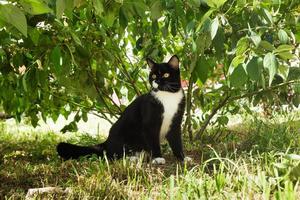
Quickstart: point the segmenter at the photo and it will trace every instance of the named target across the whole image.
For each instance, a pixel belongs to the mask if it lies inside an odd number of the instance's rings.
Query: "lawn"
[[[86,135],[78,133],[61,135],[49,132],[41,133],[32,132],[26,133],[10,133],[6,131],[6,126],[4,122],[0,123],[0,199],[24,199],[29,188],[58,187],[69,190],[65,193],[52,193],[37,196],[37,199],[172,199],[280,199],[284,200],[295,199],[300,199],[300,124],[297,117],[286,116],[277,116],[272,119],[257,119],[253,117],[248,118],[243,123],[231,128],[218,130],[221,134],[214,136],[215,130],[211,129],[200,141],[192,143],[185,139],[186,154],[193,158],[193,163],[182,164],[175,161],[168,146],[163,145],[163,151],[168,163],[163,166],[152,165],[141,158],[137,163],[132,163],[126,158],[112,162],[94,157],[77,160],[62,161],[57,155],[55,149],[56,144],[61,141],[69,141],[73,143],[85,144],[96,143],[104,138],[92,138]]]

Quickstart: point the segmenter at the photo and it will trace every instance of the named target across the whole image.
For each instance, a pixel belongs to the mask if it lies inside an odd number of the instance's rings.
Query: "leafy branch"
[[[104,119],[108,121],[111,124],[115,123],[111,120],[111,119],[106,116],[105,111],[101,111],[99,115],[99,110],[93,107],[91,107],[84,105],[75,102],[70,99],[63,98],[61,95],[58,95],[52,92],[47,91],[42,88],[40,88],[44,93],[48,93],[48,94],[53,96],[58,99],[67,103],[76,107],[78,107],[82,109],[84,109],[88,111],[92,111],[92,114],[99,117]],[[110,114],[110,112],[107,113]]]
[[[300,80],[292,80],[290,81],[272,86],[255,91],[240,95],[232,96],[228,95],[230,94],[225,95],[225,98],[224,98],[217,103],[214,107],[211,112],[208,116],[203,123],[203,124],[197,132],[196,130],[195,136],[196,134],[196,139],[200,139],[210,122],[213,117],[217,114],[219,110],[229,103],[237,100],[245,98],[254,96],[255,95],[269,91],[272,91],[285,86],[292,85],[298,83],[300,83]]]

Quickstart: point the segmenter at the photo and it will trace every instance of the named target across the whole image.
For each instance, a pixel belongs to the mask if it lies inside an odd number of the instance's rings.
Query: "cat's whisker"
[[[166,85],[162,88],[167,91],[175,92],[179,89],[177,87],[173,87],[170,85]]]
[[[180,84],[178,83],[168,82],[164,82],[168,85],[175,85],[178,86],[176,85],[180,86]]]

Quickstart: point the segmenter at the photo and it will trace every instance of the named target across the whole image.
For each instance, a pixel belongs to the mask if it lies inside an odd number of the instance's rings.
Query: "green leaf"
[[[74,32],[71,32],[71,35],[73,39],[77,45],[82,46],[81,40],[79,38]]]
[[[198,53],[201,54],[203,53],[205,49],[206,49],[210,46],[211,42],[211,38],[210,33],[202,33],[200,34],[199,34],[196,40],[196,45],[197,49],[196,47]]]
[[[95,14],[99,16],[102,16],[102,14],[104,10],[103,4],[101,0],[93,0],[93,5],[95,10]]]
[[[259,45],[261,41],[261,37],[254,32],[252,30],[250,38],[251,38],[251,39],[255,45],[255,46],[259,46]]]
[[[211,34],[211,39],[213,40],[217,33],[219,25],[219,22],[218,17],[214,17],[216,18],[212,20],[211,27],[211,32],[210,30]]]
[[[108,26],[111,27],[113,24],[115,20],[115,14],[113,12],[109,12],[106,16],[105,14],[105,20]]]
[[[22,53],[17,53],[13,56],[12,61],[14,62],[12,62],[14,66],[15,67],[17,68],[23,65],[24,63],[24,57]]]
[[[273,51],[276,53],[281,52],[290,51],[294,49],[294,46],[290,45],[287,45],[283,44],[283,45],[278,46],[276,50]]]
[[[43,1],[37,0],[21,0],[20,3],[26,12],[33,15],[37,15],[47,13],[51,13],[52,11]]]
[[[297,94],[293,96],[292,102],[295,107],[298,107],[300,103],[300,95],[298,94]]]
[[[40,39],[40,34],[38,30],[34,28],[30,28],[29,30],[29,34],[30,38],[33,42],[36,47],[38,45],[39,37]]]
[[[31,112],[30,114],[30,118],[31,124],[34,128],[37,127],[39,119],[37,116],[38,115],[34,112]]]
[[[132,4],[134,5],[134,9],[136,13],[137,14],[141,17],[144,17],[146,12],[147,11],[149,10],[148,6],[142,1],[136,1]]]
[[[77,125],[75,121],[70,122],[67,126],[66,124],[60,131],[63,133],[69,132],[73,132],[78,131],[78,129]]]
[[[202,17],[199,24],[196,29],[196,32],[199,32],[203,25],[206,20],[209,19],[210,15],[216,10],[213,8],[212,8],[208,10]]]
[[[87,58],[89,58],[90,54],[90,53],[87,48],[82,47],[84,46],[77,45],[75,48],[77,53],[78,53],[79,56],[86,59]]]
[[[1,5],[0,3],[0,20],[2,20],[9,24],[13,25],[16,28],[26,37],[27,37],[27,25],[26,18],[23,12],[17,7],[13,5],[9,4]]]
[[[50,57],[50,59],[54,66],[56,72],[60,72],[61,70],[61,51],[59,46],[56,46],[52,51]]]
[[[247,79],[247,75],[245,71],[244,67],[243,65],[245,64],[239,64],[234,70],[232,74],[231,74],[229,78],[230,81],[230,85],[233,87],[237,88],[241,88],[246,83]]]
[[[84,4],[86,2],[83,0],[74,0],[74,6],[78,8]]]
[[[290,68],[289,71],[290,71],[288,76],[288,80],[298,80],[300,76],[300,68],[298,67],[288,67]]]
[[[159,29],[158,21],[157,20],[153,20],[152,22],[152,26],[151,29],[153,34],[156,34]],[[175,32],[176,34],[176,31]]]
[[[210,67],[210,64],[207,59],[203,56],[201,56],[197,61],[194,70],[196,74],[197,78],[199,78],[202,83],[204,84],[206,81],[207,80]]]
[[[57,18],[61,18],[66,7],[65,0],[56,0],[56,16]]]
[[[286,44],[287,43],[289,39],[287,33],[282,29],[281,28],[278,32],[278,37],[280,41],[282,44]]]
[[[293,85],[293,89],[296,94],[300,94],[300,83],[297,83]]]
[[[226,116],[221,116],[217,118],[217,120],[220,124],[221,125],[227,125],[229,121],[229,118]]]
[[[28,92],[28,89],[26,81],[28,80],[26,80],[28,72],[29,71],[25,72],[22,78],[22,85],[25,92]]]
[[[161,0],[157,0],[153,2],[150,8],[151,12],[151,18],[152,20],[156,20],[160,18],[162,15],[162,5]]]
[[[229,68],[228,73],[231,74],[236,67],[240,64],[244,62],[245,58],[245,56],[243,55],[239,55],[234,58],[233,59],[231,63]]]
[[[253,57],[247,64],[246,66],[246,70],[251,80],[255,81],[259,81],[261,78],[261,73],[262,69],[261,67],[262,59],[258,57]]]
[[[217,58],[221,59],[220,58],[224,55],[224,44],[225,38],[224,31],[222,27],[219,27],[217,33],[212,42],[213,45],[215,49]]]
[[[294,56],[295,55],[289,52],[281,52],[277,54],[279,55],[278,56],[283,59],[286,60],[292,59]]]
[[[209,7],[214,8],[218,8],[222,6],[227,0],[204,0],[207,4]]]
[[[269,51],[273,51],[275,48],[272,44],[267,41],[264,40],[259,43],[259,47],[261,47]]]
[[[171,34],[175,37],[177,33],[177,27],[178,23],[177,25],[177,20],[173,18],[172,17],[171,26]]]
[[[73,11],[75,2],[74,4],[74,1],[76,0],[64,0],[65,2],[65,6],[64,13],[68,18],[72,19]]]
[[[275,55],[271,53],[267,53],[264,58],[263,62],[263,66],[269,70],[269,86],[270,86],[272,82],[277,71],[278,65]]]
[[[273,24],[273,21],[271,13],[267,10],[263,8],[262,9],[262,14],[264,18],[267,22],[269,24]]]
[[[89,121],[88,120],[87,112],[82,111],[82,116],[81,116],[83,121],[85,122]]]
[[[287,80],[289,73],[289,67],[285,65],[279,65],[278,70],[278,75],[279,75],[285,80]]]
[[[127,28],[128,22],[128,11],[127,13],[124,7],[125,6],[122,6],[119,11],[119,23],[121,27],[125,30],[126,26]]]
[[[240,55],[244,54],[244,52],[248,49],[249,45],[249,39],[246,37],[244,37],[240,39],[237,44],[236,51],[236,55]]]

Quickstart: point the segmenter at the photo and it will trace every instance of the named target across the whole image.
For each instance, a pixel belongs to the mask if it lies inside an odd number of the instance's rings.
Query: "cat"
[[[181,132],[181,125],[185,108],[185,98],[183,90],[181,86],[181,82],[179,66],[179,58],[174,54],[167,63],[156,63],[147,57],[147,63],[150,69],[149,80],[151,87],[151,91],[136,98],[124,111],[119,118],[110,129],[108,138],[105,142],[97,145],[85,147],[62,142],[57,145],[57,153],[64,159],[75,159],[81,156],[95,154],[101,157],[105,154],[110,159],[117,159],[130,154],[138,152],[145,151],[153,158],[152,163],[164,164],[165,160],[162,156],[160,144],[165,138],[168,142],[174,155],[179,161],[183,161],[185,158],[183,151]]]

